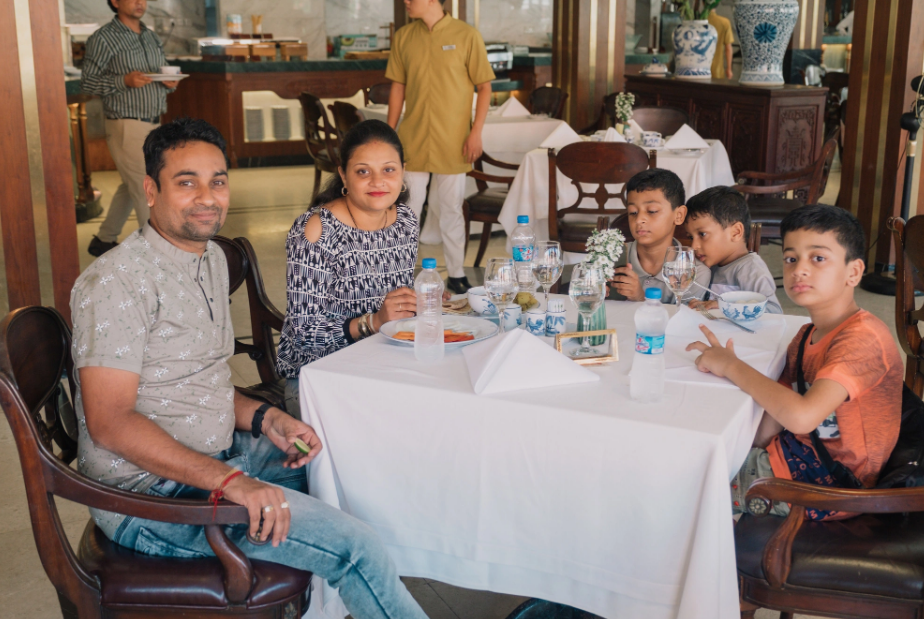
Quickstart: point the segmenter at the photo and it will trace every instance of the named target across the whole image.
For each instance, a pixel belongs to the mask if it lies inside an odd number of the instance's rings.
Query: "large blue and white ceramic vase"
[[[716,51],[717,37],[717,30],[705,20],[684,21],[674,30],[673,39],[675,51],[675,74],[678,79],[710,79],[712,62]]]
[[[745,85],[776,85],[785,83],[782,72],[783,58],[798,18],[799,10],[799,0],[737,0],[734,7],[735,24],[743,55],[743,68],[739,82]]]

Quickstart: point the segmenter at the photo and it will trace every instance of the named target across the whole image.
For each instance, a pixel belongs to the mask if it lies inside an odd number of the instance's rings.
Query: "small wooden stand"
[[[558,352],[564,354],[562,350],[562,342],[566,340],[586,337],[607,336],[611,336],[609,340],[609,351],[602,355],[577,358],[568,357],[580,365],[594,365],[614,362],[618,361],[618,355],[617,336],[616,329],[605,329],[592,331],[564,333],[555,335],[555,347]]]

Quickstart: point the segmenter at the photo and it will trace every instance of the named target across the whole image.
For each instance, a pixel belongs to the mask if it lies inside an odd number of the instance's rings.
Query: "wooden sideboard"
[[[743,86],[732,80],[685,80],[627,75],[625,90],[636,95],[636,106],[662,106],[683,109],[689,116],[691,125],[703,138],[721,140],[728,152],[734,174],[746,171],[779,173],[806,167],[820,156],[823,145],[824,111],[828,88],[791,85],[757,87]]]

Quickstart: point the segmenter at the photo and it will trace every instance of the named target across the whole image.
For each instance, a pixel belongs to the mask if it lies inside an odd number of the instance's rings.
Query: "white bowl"
[[[719,306],[725,317],[737,322],[748,322],[756,320],[764,313],[767,302],[767,297],[758,293],[745,291],[735,291],[722,294],[718,300]]]
[[[175,75],[179,75],[182,69],[178,66],[173,66],[167,65],[169,66],[164,66],[160,67],[160,71],[162,74]]]
[[[467,296],[470,305],[475,312],[480,315],[497,315],[497,310],[495,306],[489,299],[483,286],[469,289]]]

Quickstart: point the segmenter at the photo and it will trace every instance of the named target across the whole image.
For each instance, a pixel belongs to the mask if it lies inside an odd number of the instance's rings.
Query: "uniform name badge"
[[[455,50],[457,46],[453,45],[444,45],[443,47],[442,45],[442,50],[445,51]]]

